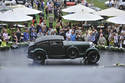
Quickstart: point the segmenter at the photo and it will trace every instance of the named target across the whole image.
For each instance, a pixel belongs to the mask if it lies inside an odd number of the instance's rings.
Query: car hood
[[[30,42],[29,45],[29,47],[34,45],[36,43],[34,42]]]
[[[63,41],[64,46],[71,45],[90,45],[91,42],[87,42],[79,41]]]

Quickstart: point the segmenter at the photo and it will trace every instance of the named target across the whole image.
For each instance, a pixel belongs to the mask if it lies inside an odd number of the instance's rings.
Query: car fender
[[[37,51],[41,51],[45,53],[46,58],[48,58],[47,53],[44,49],[38,48],[35,49],[30,52],[33,53]]]
[[[99,55],[99,52],[97,48],[88,48],[86,51],[86,56],[87,54],[87,53],[91,51],[96,51]]]

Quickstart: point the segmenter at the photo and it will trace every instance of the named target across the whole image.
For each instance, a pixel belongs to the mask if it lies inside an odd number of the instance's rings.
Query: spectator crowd
[[[32,24],[26,28],[21,28],[17,27],[13,32],[10,27],[9,31],[8,28],[6,26],[2,27],[2,29],[0,33],[0,45],[2,46],[6,46],[10,41],[14,43],[12,44],[16,44],[15,45],[21,42],[24,42],[35,41],[35,39],[41,36],[50,35],[60,35],[64,36],[64,39],[68,41],[88,41],[92,42],[97,45],[105,45],[110,46],[121,47],[125,48],[125,26],[123,25],[111,24],[105,23],[103,24],[103,28],[99,28],[98,25],[92,25],[94,24],[89,25],[87,22],[83,23],[80,23],[74,24],[70,22],[67,23],[62,20],[62,16],[63,14],[61,11],[61,10],[63,7],[62,3],[56,0],[51,1],[49,0],[46,2],[42,0],[41,1],[35,0],[31,0],[31,2],[30,3],[26,3],[26,6],[29,7],[35,8],[44,12],[44,13],[39,14],[39,23],[37,20],[35,16],[33,16]],[[56,22],[55,26],[52,25],[54,25],[54,21]],[[49,25],[47,25],[47,22],[49,22]],[[46,20],[47,18],[48,20],[48,21]],[[10,30],[10,34],[9,32]]]

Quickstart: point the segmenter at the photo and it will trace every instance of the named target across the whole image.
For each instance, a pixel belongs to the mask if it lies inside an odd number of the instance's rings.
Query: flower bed
[[[101,50],[113,51],[118,52],[125,52],[125,48],[121,48],[110,46],[100,45],[96,45],[96,49],[97,47],[100,51]],[[9,45],[4,47],[0,47],[0,50],[8,50],[9,48],[13,48],[13,49],[21,47],[25,47],[29,45],[29,42],[21,42],[23,43],[18,43],[16,46],[11,44],[9,44]]]
[[[104,50],[113,51],[117,52],[115,51],[120,52],[125,52],[125,48],[121,48],[117,47],[109,46],[100,45],[96,45],[96,49],[97,48],[100,50]]]
[[[10,43],[6,46],[2,47],[0,47],[0,51],[5,50],[9,50],[9,48],[16,49],[14,48],[25,47],[29,45],[29,43],[27,42],[21,42],[23,43],[19,43],[16,45],[12,45],[12,43]]]

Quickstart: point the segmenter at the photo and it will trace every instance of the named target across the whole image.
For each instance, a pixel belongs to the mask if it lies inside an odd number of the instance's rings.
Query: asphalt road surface
[[[40,64],[35,63],[30,59],[27,58],[27,49],[25,46],[24,48],[12,49],[5,51],[0,51],[0,83],[125,83],[125,67],[123,66],[118,67],[114,66],[114,64],[121,63],[121,64],[125,64],[125,53],[112,52],[104,51],[100,51],[101,58],[99,62],[97,64],[93,65],[83,65],[81,62],[81,58],[75,59],[62,59],[58,60],[56,59],[50,60],[46,60],[46,65],[41,66]]]

